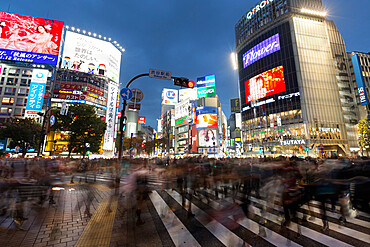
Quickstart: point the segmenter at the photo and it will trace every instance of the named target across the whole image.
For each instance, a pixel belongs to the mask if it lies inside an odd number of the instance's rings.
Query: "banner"
[[[30,88],[29,91],[26,109],[26,116],[28,115],[32,115],[36,114],[42,110],[46,85],[47,80],[49,71],[47,70],[37,69],[33,69]]]
[[[363,105],[364,106],[369,104],[368,95],[367,97],[367,92],[363,76],[360,62],[359,58],[360,57],[356,54],[351,57],[353,65],[355,76],[358,88],[358,91],[360,99],[361,105]]]
[[[108,84],[108,98],[106,116],[106,122],[107,126],[104,137],[103,150],[107,150],[111,151],[114,150],[114,140],[115,124],[116,104],[118,92],[118,85],[117,85],[112,82]]]

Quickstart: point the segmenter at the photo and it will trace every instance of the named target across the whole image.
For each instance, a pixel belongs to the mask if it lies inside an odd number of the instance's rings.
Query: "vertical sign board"
[[[369,105],[369,102],[363,76],[360,61],[359,56],[356,54],[351,57],[353,65],[355,76],[358,88],[359,98],[360,96],[360,101],[362,106]]]
[[[31,83],[29,91],[26,109],[26,118],[28,115],[32,115],[36,114],[42,110],[43,104],[46,85],[47,80],[49,71],[44,69],[34,69],[32,74]]]
[[[115,122],[116,106],[118,92],[119,90],[117,85],[112,81],[110,81],[108,88],[108,98],[106,115],[106,119],[107,129],[106,129],[104,137],[103,150],[107,150],[110,151],[114,150],[114,140]]]

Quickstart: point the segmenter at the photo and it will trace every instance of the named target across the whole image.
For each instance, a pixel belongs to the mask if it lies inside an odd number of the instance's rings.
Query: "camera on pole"
[[[174,85],[187,88],[194,88],[195,84],[195,82],[191,80],[187,79],[189,78],[179,77],[175,77],[173,79],[174,81]]]

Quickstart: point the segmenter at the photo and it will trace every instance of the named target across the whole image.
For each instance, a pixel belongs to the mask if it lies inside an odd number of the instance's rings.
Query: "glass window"
[[[23,109],[21,108],[16,108],[14,114],[17,115],[22,115]]]
[[[0,113],[5,114],[9,113],[8,112],[8,108],[6,107],[1,107],[0,112]]]
[[[14,98],[4,97],[3,96],[2,103],[3,104],[13,104],[14,102]]]
[[[18,95],[25,95],[26,93],[26,88],[19,88],[18,93]]]

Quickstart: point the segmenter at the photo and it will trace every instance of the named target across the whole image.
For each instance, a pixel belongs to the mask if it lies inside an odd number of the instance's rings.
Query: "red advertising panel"
[[[146,122],[146,118],[144,117],[140,117],[139,115],[138,120],[138,124],[145,124]]]
[[[204,114],[200,115],[197,115],[196,118],[196,127],[197,129],[202,128],[217,128],[218,126],[217,118],[217,114]]]
[[[279,93],[286,91],[285,84],[284,74],[283,70],[283,66],[280,66],[264,72],[246,81],[245,84],[246,104],[256,100]]]
[[[63,28],[63,22],[59,21],[33,17],[14,14],[10,13],[0,12],[0,59],[16,61],[38,63],[56,65],[58,61],[58,57]]]

